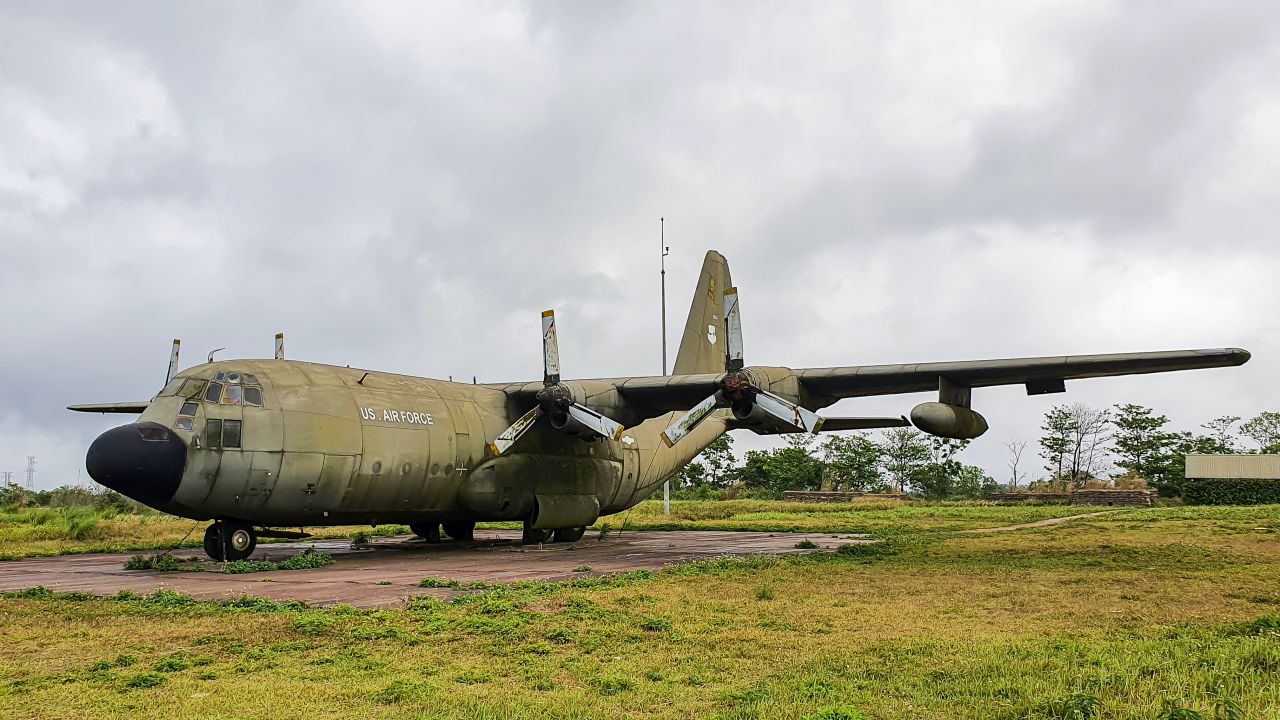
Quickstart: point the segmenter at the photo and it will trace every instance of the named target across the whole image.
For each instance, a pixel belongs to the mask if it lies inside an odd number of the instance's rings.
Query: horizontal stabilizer
[[[80,412],[95,413],[141,414],[150,406],[148,401],[141,402],[102,403],[88,404],[80,404],[68,406],[69,410]]]

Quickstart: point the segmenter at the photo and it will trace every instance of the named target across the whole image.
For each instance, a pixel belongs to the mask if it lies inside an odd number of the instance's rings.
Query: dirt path
[[[1036,528],[1050,526],[1076,520],[1100,516],[1117,512],[1122,510],[1108,510],[1077,515],[1053,518],[1027,523],[989,528],[972,529],[957,531],[961,534],[970,534],[1011,531]]]

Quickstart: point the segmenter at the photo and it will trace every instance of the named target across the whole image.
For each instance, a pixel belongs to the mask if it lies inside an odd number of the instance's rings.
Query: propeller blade
[[[810,411],[774,394],[762,390],[757,393],[755,400],[755,405],[765,412],[799,429],[812,433],[818,433],[823,423],[823,418]]]
[[[738,301],[738,294],[736,288],[730,288],[724,291],[723,306],[723,316],[726,327],[726,372],[735,372],[744,368],[743,349],[743,341]]]
[[[275,336],[275,342],[274,359],[279,360],[284,359],[285,355],[284,344],[284,333],[277,333]]]
[[[500,456],[512,447],[520,437],[528,431],[542,414],[541,406],[536,406],[522,416],[500,434],[494,441],[489,444],[489,448],[495,456]]]
[[[556,333],[554,311],[548,310],[542,313],[542,325],[544,360],[544,384],[548,386],[560,383],[560,366]]]
[[[175,338],[172,344],[171,353],[164,385],[167,385],[173,377],[178,366],[181,340]]]
[[[578,422],[602,437],[611,440],[619,440],[624,430],[624,426],[609,418],[591,409],[574,402],[568,409],[568,414]]]
[[[704,399],[679,418],[662,433],[662,439],[669,448],[692,431],[701,421],[715,409],[720,402],[720,395],[718,393]]]

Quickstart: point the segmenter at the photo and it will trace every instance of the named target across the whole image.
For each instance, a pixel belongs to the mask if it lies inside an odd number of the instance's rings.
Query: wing
[[[1157,352],[1060,356],[952,362],[795,369],[802,393],[800,403],[812,411],[844,398],[938,391],[941,377],[956,386],[975,387],[1024,384],[1031,395],[1062,391],[1066,380],[1235,366],[1248,362],[1251,354],[1241,349],[1228,348]],[[628,427],[640,418],[654,417],[666,412],[687,410],[715,392],[721,374],[627,377],[576,381],[588,389],[587,405],[606,408],[617,416],[625,416]],[[519,414],[532,406],[534,394],[544,386],[539,382],[489,385],[509,393]],[[614,389],[628,407],[615,407],[603,400]],[[884,421],[873,427],[900,426],[899,418],[870,418],[866,421]],[[602,393],[598,402],[591,394]]]
[[[913,364],[800,369],[796,371],[801,384],[809,393],[811,402],[820,407],[842,398],[897,394],[938,390],[941,377],[960,386],[979,387],[1022,384],[1027,387],[1028,395],[1062,391],[1066,380],[1234,366],[1242,365],[1250,359],[1250,353],[1242,349],[1224,348],[1157,352],[1104,354]]]
[[[80,412],[131,414],[139,414],[145,411],[150,403],[143,400],[143,402],[102,403],[92,404],[80,404],[68,406],[69,410]]]

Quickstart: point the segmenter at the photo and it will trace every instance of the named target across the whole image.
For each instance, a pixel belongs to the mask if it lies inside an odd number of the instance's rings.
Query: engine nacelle
[[[988,429],[987,421],[978,413],[968,408],[937,402],[927,402],[916,406],[911,410],[910,418],[914,426],[925,432],[936,436],[955,439],[972,439],[983,435]]]

